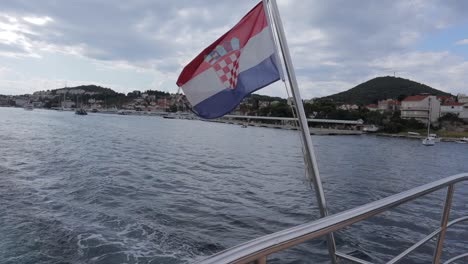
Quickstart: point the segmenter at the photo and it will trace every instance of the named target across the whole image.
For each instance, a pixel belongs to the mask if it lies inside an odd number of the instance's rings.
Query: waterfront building
[[[378,111],[382,112],[394,112],[400,110],[401,104],[401,102],[397,100],[391,99],[385,99],[387,100],[382,100],[378,101]]]
[[[370,111],[377,111],[378,109],[378,105],[374,104],[370,104],[365,107]]]
[[[64,94],[77,95],[84,94],[85,92],[85,90],[81,89],[58,89],[60,90],[56,90],[56,94],[61,94],[59,95]]]
[[[22,97],[19,97],[15,98],[15,106],[20,107],[24,107],[26,105],[30,103],[30,99],[28,98]]]
[[[401,103],[401,118],[405,119],[409,119],[413,118],[423,123],[427,123],[430,118],[430,122],[436,122],[440,116],[441,107],[440,106],[440,102],[436,96],[424,94],[423,95],[407,96]]]
[[[462,112],[459,114],[459,118],[461,118],[465,120],[466,121],[468,121],[468,102],[464,103],[466,102],[458,102],[463,104],[462,108],[463,108]],[[468,97],[467,98],[468,100]]]
[[[453,102],[448,102],[441,105],[441,116],[442,116],[449,113],[454,114],[458,116],[463,112],[465,103]]]
[[[37,91],[32,94],[33,100],[50,99],[54,99],[56,97],[51,91],[47,90],[48,91]]]
[[[446,96],[437,96],[437,99],[441,102],[442,106],[444,104],[455,102],[456,102],[456,101],[455,97],[454,97],[450,95]]]
[[[358,110],[359,108],[359,106],[355,104],[342,104],[344,105],[340,105],[338,108],[338,109],[345,110]]]
[[[137,98],[133,100],[135,103],[136,104],[141,104],[145,102],[146,101],[142,98]]]
[[[161,99],[157,99],[157,104],[158,108],[162,109],[166,109],[169,108],[170,104],[170,100],[166,99],[167,98],[163,98]]]
[[[70,100],[64,100],[66,101],[62,101],[61,104],[62,108],[67,109],[71,108],[75,108],[75,102],[74,102]]]
[[[458,94],[457,96],[457,100],[459,103],[463,103],[467,104],[468,102],[468,96],[464,94]]]
[[[10,99],[7,97],[0,96],[0,106],[9,106],[10,104]]]

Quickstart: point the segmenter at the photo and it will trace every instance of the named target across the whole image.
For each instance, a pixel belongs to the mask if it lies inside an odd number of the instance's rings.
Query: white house
[[[458,116],[463,112],[465,103],[454,102],[450,102],[441,105],[441,114],[442,116],[449,113],[454,114]]]
[[[365,107],[370,111],[378,111],[378,105],[374,104],[370,104]]]
[[[17,97],[19,98],[15,98],[15,105],[18,107],[23,107],[28,104],[29,104],[30,100],[29,98],[25,98]]]
[[[355,104],[342,104],[344,105],[340,105],[338,108],[338,109],[345,110],[355,110],[359,109],[359,106]]]
[[[466,119],[464,120],[468,121],[468,103],[465,103],[463,106],[463,111],[459,114],[459,118]]]
[[[85,90],[81,89],[60,89],[55,92],[58,94],[65,94],[63,93],[68,94],[77,95],[84,94],[85,92]]]
[[[382,100],[378,101],[378,110],[381,112],[394,112],[400,110],[401,102],[397,100],[389,99],[385,99],[387,100]]]
[[[70,108],[74,108],[75,106],[75,102],[74,102],[70,100],[65,100],[67,101],[62,101],[61,104],[62,108],[66,108],[66,109]]]
[[[468,103],[468,96],[464,94],[458,94],[457,97],[458,102],[461,103],[466,103],[464,104]]]
[[[423,123],[427,123],[428,119],[432,122],[436,122],[440,115],[441,110],[440,103],[436,96],[428,95],[417,95],[406,97],[401,103],[401,118],[405,119],[409,119],[413,118]],[[428,115],[430,111],[430,116]]]
[[[468,120],[468,95],[464,94],[459,94],[458,93],[457,98],[458,103],[464,104],[461,106],[462,110],[459,114],[458,116],[463,119]]]

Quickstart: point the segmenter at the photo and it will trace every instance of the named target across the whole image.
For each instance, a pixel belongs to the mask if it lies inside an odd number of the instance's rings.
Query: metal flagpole
[[[267,2],[271,2],[271,8],[273,21],[276,31],[287,75],[299,121],[301,132],[302,141],[304,145],[304,157],[308,175],[310,179],[313,183],[321,217],[327,216],[328,212],[324,193],[314,152],[307,119],[305,113],[301,97],[299,91],[294,69],[291,58],[278,8],[275,0],[267,0]],[[335,254],[336,250],[335,240],[331,232],[327,237],[328,250],[333,264],[337,263]]]

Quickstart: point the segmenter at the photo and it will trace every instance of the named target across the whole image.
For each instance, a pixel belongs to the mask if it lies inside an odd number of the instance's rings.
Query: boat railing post
[[[454,185],[450,184],[448,187],[442,216],[441,223],[441,228],[440,232],[438,236],[438,240],[436,246],[433,259],[433,264],[439,264],[442,255],[444,242],[447,228],[447,224],[449,219],[450,211],[452,204],[453,195],[454,189]]]
[[[268,0],[267,3],[271,3],[271,8],[273,24],[276,30],[279,46],[283,60],[288,79],[292,97],[294,101],[294,105],[297,112],[298,121],[303,145],[305,164],[308,176],[314,186],[317,202],[320,212],[320,217],[325,217],[328,215],[328,211],[324,192],[315,155],[307,119],[300,94],[294,68],[290,54],[276,0]],[[337,264],[336,251],[336,246],[333,233],[329,233],[327,236],[327,246],[332,264]]]

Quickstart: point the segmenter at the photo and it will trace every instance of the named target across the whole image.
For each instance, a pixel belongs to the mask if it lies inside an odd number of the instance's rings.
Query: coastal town
[[[459,94],[456,96],[436,96],[428,94],[421,94],[419,95],[409,96],[400,101],[394,99],[390,99],[378,101],[378,104],[372,104],[365,106],[369,111],[390,112],[395,112],[400,111],[401,115],[401,118],[408,119],[413,118],[423,123],[427,123],[428,120],[435,123],[439,118],[448,114],[452,114],[462,119],[468,120],[468,96],[464,94]],[[340,109],[357,109],[358,105],[341,105]]]
[[[37,91],[32,94],[28,94],[16,96],[0,96],[0,106],[25,107],[42,108],[56,110],[73,110],[80,108],[95,112],[116,112],[119,110],[134,111],[157,112],[163,112],[183,110],[184,106],[180,100],[180,96],[172,94],[156,91],[141,92],[136,90],[125,95],[117,93],[111,90],[92,85],[72,88],[63,88],[54,90],[42,91]]]
[[[136,90],[125,95],[119,94],[109,89],[111,93],[101,91],[88,91],[80,87],[42,91],[38,91],[31,94],[12,96],[0,95],[0,106],[7,107],[25,107],[30,105],[35,108],[56,109],[74,109],[79,107],[89,110],[102,111],[123,110],[153,112],[161,111],[165,112],[188,111],[184,95],[149,90],[145,92]],[[438,118],[448,114],[453,114],[461,119],[468,120],[468,94],[437,96],[426,93],[408,96],[400,100],[391,98],[377,101],[377,104],[360,105],[356,104],[335,104],[336,110],[355,111],[362,109],[383,113],[391,113],[400,112],[403,119],[409,119],[413,118],[423,123],[427,123],[429,111],[431,113],[430,122],[437,122]],[[291,104],[291,98],[285,100],[281,98],[262,96],[263,100],[250,97],[246,98],[231,114],[238,115],[260,115],[252,111],[286,103]],[[106,93],[111,94],[108,96],[122,95],[125,100],[111,104],[105,100]],[[321,99],[315,98],[308,100],[304,100],[304,104],[312,104]],[[97,86],[83,86],[87,87],[99,87]]]
[[[388,132],[392,134],[398,134],[407,130],[422,131],[429,122],[434,129],[448,132],[447,137],[464,137],[468,127],[466,123],[468,119],[468,96],[464,94],[452,95],[433,95],[426,93],[401,97],[400,100],[393,98],[378,100],[376,104],[340,104],[330,99],[315,98],[303,101],[305,106],[312,134],[359,134],[363,132]],[[0,106],[6,107],[37,108],[74,111],[78,109],[89,112],[113,113],[127,115],[159,115],[170,118],[197,119],[192,113],[184,95],[150,90],[142,92],[137,90],[126,94],[117,93],[111,89],[90,85],[35,92],[31,94],[12,96],[0,96]],[[213,121],[245,125],[281,128],[295,129],[293,117],[291,109],[292,99],[255,95],[251,95],[243,100],[241,104],[227,116]]]

